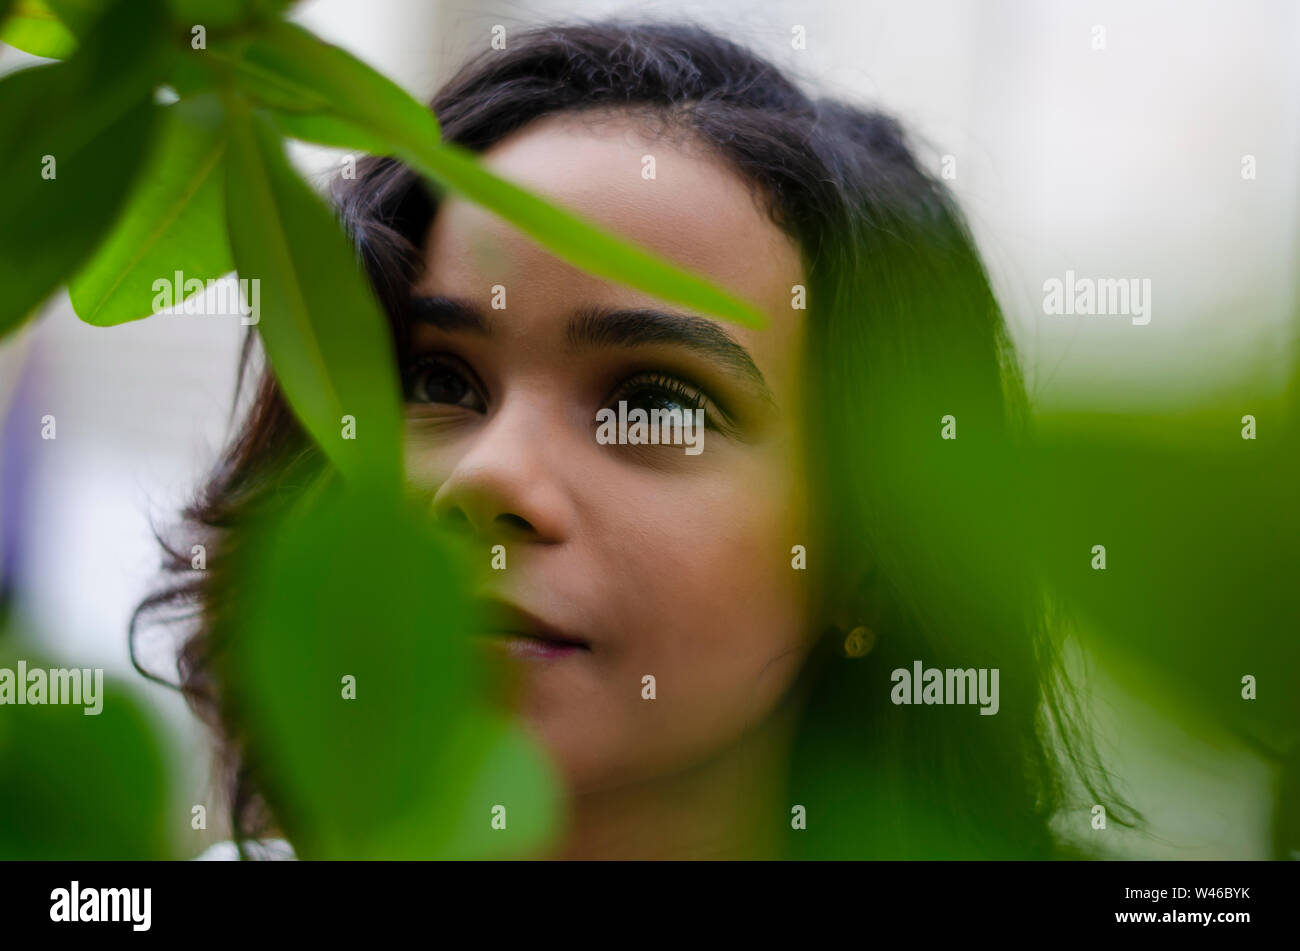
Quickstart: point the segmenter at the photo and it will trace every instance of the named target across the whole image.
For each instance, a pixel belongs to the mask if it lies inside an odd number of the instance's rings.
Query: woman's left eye
[[[616,409],[619,402],[625,401],[629,410],[634,409],[689,412],[698,409],[704,410],[706,426],[712,426],[716,421],[709,418],[715,413],[715,406],[703,392],[677,378],[658,373],[650,373],[634,377],[623,384],[611,399],[612,408]]]
[[[480,413],[486,411],[485,401],[478,390],[472,374],[457,361],[443,357],[418,359],[404,374],[404,386],[406,399],[411,402],[460,406]]]

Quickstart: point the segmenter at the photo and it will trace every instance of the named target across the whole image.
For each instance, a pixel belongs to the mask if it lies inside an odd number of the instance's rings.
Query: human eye
[[[482,388],[472,370],[461,360],[449,354],[431,354],[415,358],[402,373],[404,398],[409,403],[462,407],[477,413],[485,413],[487,408]]]
[[[610,408],[617,409],[619,402],[626,402],[628,410],[637,409],[666,412],[677,410],[683,413],[703,410],[706,428],[718,430],[726,428],[727,418],[718,405],[699,387],[679,377],[658,371],[639,373],[623,382],[609,400]]]

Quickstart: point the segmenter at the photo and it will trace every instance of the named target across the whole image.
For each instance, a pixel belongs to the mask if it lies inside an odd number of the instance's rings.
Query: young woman
[[[494,597],[515,620],[502,658],[521,678],[518,711],[562,772],[569,811],[557,857],[1047,857],[1063,854],[1048,828],[1061,803],[1064,762],[1076,761],[1080,742],[1028,568],[1000,506],[1006,505],[1024,393],[999,310],[973,243],[948,193],[918,162],[892,118],[805,94],[763,58],[700,28],[611,22],[536,30],[467,64],[432,101],[446,139],[480,153],[490,168],[758,305],[769,319],[763,330],[716,322],[574,269],[481,208],[455,199],[439,204],[414,173],[391,159],[369,158],[335,194],[392,327],[408,405],[407,471],[449,525],[511,550]],[[271,484],[265,473],[316,456],[269,373],[223,461],[186,517],[217,533],[234,532]],[[597,439],[600,412],[703,409],[698,450]],[[181,654],[182,688],[197,710],[221,731],[223,697],[210,675],[206,623],[191,635]],[[273,836],[277,830],[236,750],[227,748],[236,835]],[[141,606],[147,611],[191,597],[210,618],[226,594],[188,576]],[[952,676],[930,695],[928,670],[971,672],[965,700],[952,697]],[[642,698],[645,674],[655,676],[656,700]],[[498,286],[509,296],[505,310],[491,306]]]

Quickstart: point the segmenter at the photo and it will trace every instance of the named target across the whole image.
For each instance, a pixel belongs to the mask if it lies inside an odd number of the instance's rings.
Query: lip
[[[554,626],[512,603],[496,598],[481,598],[476,602],[484,622],[483,631],[489,639],[498,643],[511,657],[536,659],[552,659],[590,652],[591,646],[586,640]]]

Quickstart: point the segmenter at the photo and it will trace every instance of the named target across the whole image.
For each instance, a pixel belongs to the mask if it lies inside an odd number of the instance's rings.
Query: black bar
[[[209,941],[225,938],[323,938],[417,934],[430,940],[499,939],[504,930],[555,935],[557,927],[596,937],[598,927],[616,926],[606,937],[616,943],[635,933],[682,936],[679,925],[726,935],[764,934],[780,923],[812,939],[832,925],[857,944],[900,931],[928,941],[936,937],[1072,939],[1079,935],[1140,935],[1143,940],[1211,935],[1216,943],[1264,934],[1294,937],[1300,866],[1291,862],[937,862],[699,863],[179,862],[66,862],[0,863],[0,910],[7,940],[21,935],[132,938],[150,935]],[[87,889],[150,889],[148,930],[143,929],[143,903],[127,905],[121,892],[108,896],[119,904],[119,922],[53,921],[51,917],[69,907],[74,880],[85,912],[99,905],[99,894],[87,904]],[[56,912],[60,889],[69,900]]]

